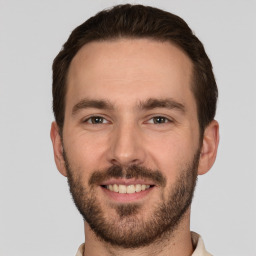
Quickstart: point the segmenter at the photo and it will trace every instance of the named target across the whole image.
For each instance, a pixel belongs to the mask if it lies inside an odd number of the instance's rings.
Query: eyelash
[[[104,124],[104,122],[102,123],[93,123],[93,121],[92,120],[95,119],[93,120],[98,119],[106,120],[108,123],[107,119],[101,116],[92,116],[83,121],[83,123],[88,123],[94,125],[100,124]],[[90,123],[89,120],[91,120],[91,121]]]
[[[148,119],[146,123],[155,124],[159,124],[157,125],[162,124],[171,123],[174,121],[166,117],[162,116],[155,116]],[[83,121],[83,123],[88,123],[94,125],[109,123],[109,121],[105,118],[101,116],[92,116],[88,118]],[[94,123],[95,120],[96,122],[96,119],[100,119],[102,120],[104,121],[103,122],[97,123],[98,122]],[[158,122],[160,123],[154,122],[157,120],[155,119],[160,119],[161,121],[165,121],[163,122]],[[148,122],[151,120],[153,120],[153,122]],[[106,121],[108,122],[104,122],[105,119],[105,121]],[[91,122],[88,121],[91,120]],[[93,120],[94,118],[94,121]]]
[[[154,120],[153,123],[154,124],[159,124],[157,125],[162,124],[164,124],[173,122],[173,121],[166,117],[162,116],[155,116],[151,118],[146,122],[149,122],[149,120]],[[156,119],[160,119],[162,122],[164,119],[164,122],[156,123],[155,121]]]

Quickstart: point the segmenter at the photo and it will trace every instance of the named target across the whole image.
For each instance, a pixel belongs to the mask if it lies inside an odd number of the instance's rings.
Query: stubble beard
[[[136,203],[118,204],[110,205],[116,211],[118,218],[115,216],[110,216],[106,217],[105,210],[100,205],[100,203],[95,194],[95,186],[89,182],[88,187],[81,183],[81,178],[76,173],[80,173],[70,165],[65,151],[64,156],[68,177],[68,183],[73,200],[77,208],[92,230],[100,240],[107,242],[114,246],[118,246],[124,248],[138,248],[162,241],[165,238],[170,237],[177,227],[191,204],[197,180],[197,173],[200,154],[198,150],[192,161],[184,165],[176,182],[169,190],[167,200],[161,199],[157,205],[150,206],[149,210],[154,209],[149,219],[145,220],[140,215],[140,210],[142,205]],[[149,169],[135,165],[125,170],[122,167],[116,166],[104,171],[95,171],[90,180],[91,182],[95,176],[99,175],[99,179],[107,176],[124,177],[124,171],[128,178],[145,178],[152,177],[152,180],[156,182],[157,178],[162,179],[162,183],[158,181],[163,187],[166,180],[162,175],[160,171],[153,171]]]

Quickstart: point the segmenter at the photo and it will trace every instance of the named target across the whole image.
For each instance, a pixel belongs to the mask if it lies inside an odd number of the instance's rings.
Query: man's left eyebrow
[[[146,110],[151,110],[156,108],[160,108],[175,109],[184,113],[185,113],[185,107],[182,103],[178,102],[175,100],[170,98],[160,99],[150,98],[144,102],[140,102],[139,105],[139,109]]]

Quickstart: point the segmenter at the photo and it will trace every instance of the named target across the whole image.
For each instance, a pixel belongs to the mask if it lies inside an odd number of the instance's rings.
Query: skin
[[[200,149],[200,157],[198,171],[199,175],[207,172],[215,161],[219,138],[217,121],[212,121],[205,130],[201,148],[199,140],[199,127],[196,108],[196,102],[191,89],[192,63],[188,57],[177,47],[168,42],[158,42],[148,39],[120,39],[115,41],[97,42],[89,43],[82,48],[73,59],[68,73],[65,118],[63,133],[63,142],[67,156],[72,166],[76,169],[81,180],[86,186],[93,171],[103,169],[115,164],[125,166],[136,164],[159,170],[166,178],[166,187],[159,189],[155,187],[144,197],[137,200],[141,205],[140,218],[146,220],[150,218],[156,203],[162,198],[167,198],[168,192],[174,185],[185,163],[191,162],[196,151]],[[102,241],[97,238],[85,221],[86,242],[84,255],[173,255],[180,256],[191,255],[193,251],[190,232],[190,210],[189,208],[174,233],[160,244],[154,244],[134,250],[115,247]],[[67,176],[63,155],[62,145],[57,124],[53,121],[51,129],[51,137],[53,145],[56,165],[61,174]],[[106,218],[118,218],[117,214],[111,206],[113,199],[109,198],[100,187],[95,190],[95,195],[104,212]],[[183,106],[183,110],[176,108],[159,107],[151,109],[144,109],[138,108],[138,102],[143,103],[152,98],[157,100],[170,99]],[[101,100],[106,100],[112,105],[112,109],[86,108],[80,108],[74,112],[74,108],[82,99]],[[92,124],[89,118],[93,115],[104,117],[102,124]],[[154,118],[159,116],[165,117],[164,122],[159,124],[154,123]]]

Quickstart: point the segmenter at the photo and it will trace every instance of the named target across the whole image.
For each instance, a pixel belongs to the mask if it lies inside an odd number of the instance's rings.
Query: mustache
[[[160,186],[165,187],[166,185],[166,179],[163,175],[159,170],[154,170],[141,166],[136,165],[132,165],[128,167],[123,167],[118,165],[114,165],[110,167],[103,170],[99,170],[94,172],[91,176],[89,180],[89,185],[98,185],[107,180],[107,179],[116,178],[123,178],[130,179],[134,178],[139,179],[139,178],[144,179],[148,179],[154,182],[154,184]]]

